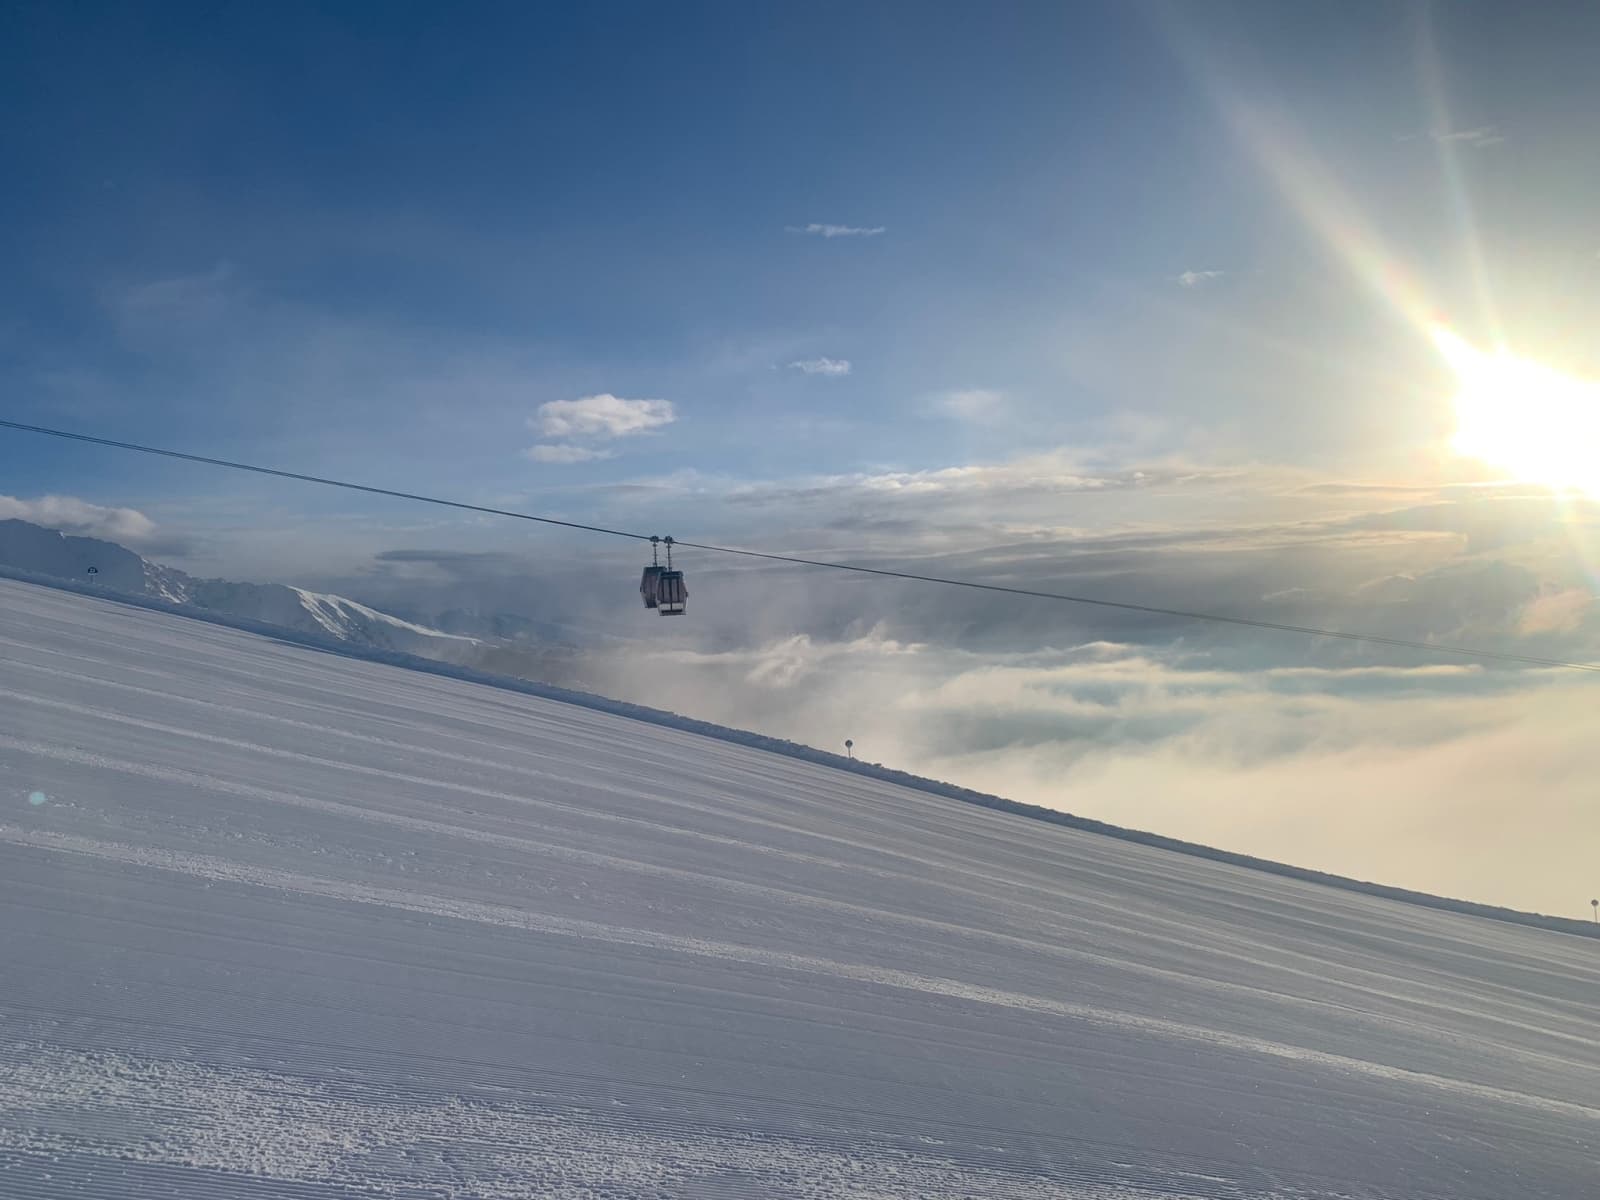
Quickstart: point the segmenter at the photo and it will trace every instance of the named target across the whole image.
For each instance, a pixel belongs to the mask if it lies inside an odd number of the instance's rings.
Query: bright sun
[[[1459,390],[1455,398],[1456,431],[1450,444],[1455,453],[1490,464],[1519,480],[1600,497],[1600,383],[1576,378],[1502,349],[1490,353],[1478,349],[1441,325],[1432,329],[1434,343],[1458,376]]]

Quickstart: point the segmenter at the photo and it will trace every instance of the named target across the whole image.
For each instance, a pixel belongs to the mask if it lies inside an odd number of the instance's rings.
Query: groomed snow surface
[[[1448,1200],[1592,1197],[1600,1185],[1600,942],[1413,907],[1097,837],[586,709],[315,651],[188,619],[0,581],[0,1196],[325,1197],[1400,1197]]]

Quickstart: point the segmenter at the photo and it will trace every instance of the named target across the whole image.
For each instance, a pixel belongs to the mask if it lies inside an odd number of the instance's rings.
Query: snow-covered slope
[[[277,584],[259,584],[195,578],[179,570],[152,562],[120,545],[98,539],[74,536],[15,519],[0,521],[0,565],[35,574],[95,584],[109,592],[148,597],[283,627],[289,630],[326,636],[358,645],[458,660],[477,640],[421,626],[345,598]]]
[[[152,611],[0,580],[0,1193],[7,1196],[352,1197],[1406,1197],[1459,1200],[1593,1196],[1600,1137],[1600,958],[1592,941],[1385,901],[1078,832],[591,709],[334,656]]]

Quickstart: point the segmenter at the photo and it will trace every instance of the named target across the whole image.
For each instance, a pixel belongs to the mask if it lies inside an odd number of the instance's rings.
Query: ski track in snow
[[[24,1197],[749,1197],[1420,1198],[1592,1197],[1600,1143],[1600,944],[1421,908],[1077,832],[586,708],[335,656],[169,615],[0,580],[0,1195]]]

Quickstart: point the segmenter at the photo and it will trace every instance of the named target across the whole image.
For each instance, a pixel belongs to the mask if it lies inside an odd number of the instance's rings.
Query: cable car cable
[[[1302,625],[1055,592],[723,546],[676,539],[674,546],[755,559],[1084,605],[1145,614],[1386,646],[1524,665],[1600,673],[1600,664],[1588,663]],[[306,474],[0,419],[0,427],[114,448],[401,499],[648,542],[651,535]]]
[[[395,498],[410,500],[464,510],[519,519],[638,540],[648,541],[650,536],[587,524],[356,483],[178,451],[0,419],[0,426],[60,438],[304,482],[314,483]]]

